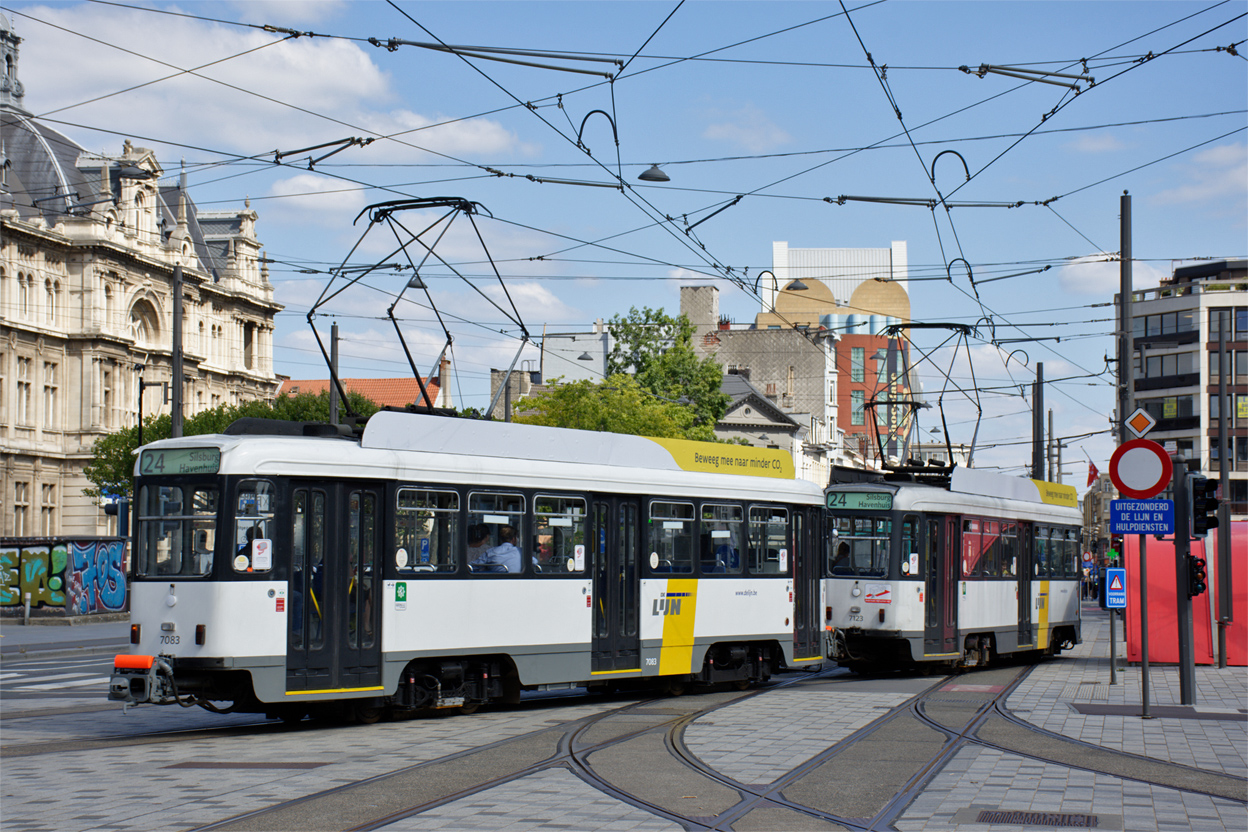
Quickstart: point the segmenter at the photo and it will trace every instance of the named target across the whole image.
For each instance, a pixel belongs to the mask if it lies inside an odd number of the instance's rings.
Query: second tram
[[[999,656],[1021,653],[1055,654],[1080,642],[1080,548],[1082,519],[1074,487],[955,467],[924,482],[903,478],[833,484],[826,490],[827,556],[825,567],[825,627],[828,634],[829,658],[854,671],[909,667],[923,669],[984,666]]]

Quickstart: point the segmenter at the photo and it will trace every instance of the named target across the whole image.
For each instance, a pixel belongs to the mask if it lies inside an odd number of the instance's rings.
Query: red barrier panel
[[[1158,540],[1149,534],[1146,544],[1148,562],[1149,662],[1178,664],[1178,627],[1175,548],[1172,540]],[[1232,553],[1233,623],[1227,627],[1227,665],[1248,666],[1248,521],[1231,523]],[[1214,587],[1224,578],[1217,573],[1216,547],[1218,530],[1214,529],[1206,540],[1192,540],[1192,556],[1206,558],[1211,590],[1192,599],[1195,664],[1216,664],[1214,653],[1217,631]],[[1139,535],[1124,535],[1128,598],[1126,612],[1127,659],[1131,662],[1141,662],[1140,573]]]

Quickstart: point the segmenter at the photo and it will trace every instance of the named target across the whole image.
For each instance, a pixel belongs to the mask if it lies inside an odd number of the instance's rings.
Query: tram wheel
[[[475,713],[480,706],[481,703],[473,702],[471,703],[466,703],[459,706],[458,710],[460,714],[469,715]]]
[[[674,697],[679,697],[686,693],[687,689],[686,681],[681,680],[676,681],[669,681],[665,686],[665,690],[668,695]]]
[[[353,716],[356,721],[362,724],[374,724],[380,721],[385,711],[381,707],[357,705],[353,710]]]

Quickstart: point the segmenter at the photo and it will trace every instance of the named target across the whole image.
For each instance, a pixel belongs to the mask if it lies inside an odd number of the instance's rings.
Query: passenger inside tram
[[[500,525],[498,531],[500,544],[489,549],[477,559],[470,562],[475,571],[486,572],[520,573],[522,569],[522,563],[520,549],[515,545],[516,535],[516,529],[509,525]]]

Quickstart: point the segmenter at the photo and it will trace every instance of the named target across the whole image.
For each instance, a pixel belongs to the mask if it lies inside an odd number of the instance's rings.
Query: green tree
[[[615,315],[607,325],[614,342],[607,364],[608,375],[632,373],[641,387],[657,397],[685,403],[699,421],[712,429],[727,410],[731,398],[721,392],[722,367],[713,357],[699,358],[693,348],[692,339],[696,329],[684,314],[673,318],[660,309],[632,307],[627,316]]]
[[[616,373],[599,383],[584,380],[554,385],[538,395],[528,397],[515,405],[514,421],[528,424],[664,438],[676,438],[715,441],[712,424],[697,423],[697,416],[691,408],[659,399],[642,387],[634,376]]]
[[[246,417],[298,421],[327,422],[329,417],[329,395],[327,391],[318,394],[309,393],[279,396],[271,402],[260,400],[208,409],[183,420],[183,436],[221,433],[237,419]],[[92,446],[92,461],[84,468],[84,475],[94,486],[83,490],[86,496],[96,499],[103,497],[103,492],[130,497],[139,432],[137,425],[101,437]],[[171,436],[172,422],[170,414],[147,416],[143,421],[144,444]],[[361,394],[348,391],[350,409],[366,418],[380,408]]]

